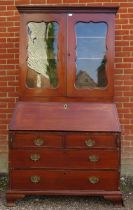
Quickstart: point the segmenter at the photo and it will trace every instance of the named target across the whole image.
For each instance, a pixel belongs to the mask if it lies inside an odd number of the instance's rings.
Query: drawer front
[[[116,148],[117,144],[117,136],[113,135],[99,135],[101,134],[97,135],[77,134],[66,135],[66,140],[65,144],[67,148],[89,148],[87,149],[96,148]]]
[[[117,169],[119,165],[119,155],[118,151],[112,150],[105,151],[99,150],[71,150],[47,149],[37,149],[35,150],[12,150],[10,154],[11,166],[13,168],[37,168],[41,167],[46,168],[68,168],[74,169],[72,168],[79,169]]]
[[[18,133],[20,134],[15,134],[13,138],[12,145],[14,148],[21,147],[21,148],[24,147],[62,147],[63,143],[63,136],[54,134],[48,134],[32,133],[26,133],[22,134]]]
[[[69,171],[61,170],[63,171],[45,170],[15,170],[11,172],[11,188],[15,190],[19,189],[24,190],[43,190],[41,191],[50,190],[100,190],[118,190],[118,185],[119,175],[117,172],[113,171]]]

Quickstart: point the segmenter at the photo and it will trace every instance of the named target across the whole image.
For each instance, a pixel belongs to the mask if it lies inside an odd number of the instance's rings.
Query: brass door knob
[[[99,161],[99,156],[94,155],[90,155],[89,158],[90,162],[95,162]]]
[[[40,155],[38,154],[31,154],[30,159],[35,162],[38,161],[39,161],[40,157]]]
[[[91,176],[93,177],[89,177],[89,182],[92,184],[97,184],[99,182],[99,178],[95,176]]]
[[[85,141],[86,146],[89,147],[93,147],[95,145],[95,141],[91,139],[89,139]]]
[[[32,183],[39,183],[40,181],[40,176],[33,175],[33,177],[32,175],[30,179]]]
[[[44,143],[44,139],[40,138],[38,138],[34,140],[34,145],[38,146],[42,146]]]

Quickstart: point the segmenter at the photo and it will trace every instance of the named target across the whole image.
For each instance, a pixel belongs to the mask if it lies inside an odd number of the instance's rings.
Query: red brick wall
[[[0,153],[7,153],[7,133],[8,123],[11,117],[15,104],[18,99],[19,71],[18,59],[19,55],[19,15],[15,7],[16,4],[78,4],[82,4],[86,5],[93,2],[93,4],[98,5],[115,5],[120,6],[119,12],[116,17],[116,56],[114,65],[115,73],[114,77],[115,85],[115,101],[117,105],[122,129],[122,157],[123,169],[130,169],[133,164],[133,1],[131,0],[66,0],[0,0]]]

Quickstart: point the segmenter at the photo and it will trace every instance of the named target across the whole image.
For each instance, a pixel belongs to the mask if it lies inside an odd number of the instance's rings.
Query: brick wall
[[[115,5],[120,6],[119,12],[116,17],[116,53],[114,66],[115,72],[114,78],[115,84],[115,101],[117,105],[122,129],[122,165],[123,173],[133,173],[133,106],[133,0],[67,0],[0,0],[0,157],[5,154],[5,158],[8,151],[7,146],[7,134],[8,122],[9,122],[17,100],[18,100],[19,72],[19,63],[18,59],[19,55],[19,15],[15,7],[16,4],[78,4],[82,4],[86,5],[93,2],[94,5]]]

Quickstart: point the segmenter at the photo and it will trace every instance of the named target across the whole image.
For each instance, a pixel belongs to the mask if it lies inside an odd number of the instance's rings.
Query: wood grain
[[[64,109],[64,103],[53,102],[47,103],[18,102],[11,122],[9,126],[9,130],[43,130],[48,131],[46,130],[57,131],[96,131],[103,132],[105,131],[110,132],[114,131],[116,132],[120,132],[120,126],[117,113],[115,104],[111,103],[67,103],[67,109]]]

